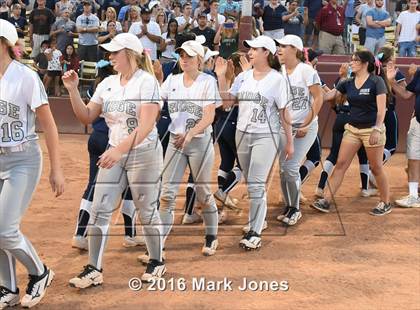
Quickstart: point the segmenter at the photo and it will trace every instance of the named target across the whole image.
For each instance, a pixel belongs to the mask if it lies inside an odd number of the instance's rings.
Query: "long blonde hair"
[[[150,56],[144,52],[141,54],[129,49],[126,49],[126,54],[128,58],[129,62],[132,67],[135,67],[143,70],[155,76],[153,68],[153,65]]]

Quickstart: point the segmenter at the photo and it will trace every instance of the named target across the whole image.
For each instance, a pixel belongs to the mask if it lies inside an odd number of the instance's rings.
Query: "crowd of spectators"
[[[174,52],[178,36],[188,31],[205,37],[205,47],[219,52],[220,56],[227,58],[238,50],[239,38],[239,26],[242,4],[235,0],[164,0],[158,1],[138,0],[37,0],[31,4],[29,0],[0,0],[0,18],[6,19],[15,25],[20,38],[28,41],[31,47],[30,57],[35,60],[35,66],[47,85],[57,85],[59,73],[72,68],[79,68],[79,61],[97,62],[104,57],[97,45],[108,42],[119,32],[130,32],[137,36],[154,61],[158,60],[163,63],[176,59]],[[375,53],[386,43],[385,31],[388,26],[395,25],[395,44],[399,49],[400,56],[415,56],[419,41],[420,19],[418,0],[399,0],[395,5],[395,13],[391,14],[386,10],[384,0],[253,0],[252,21],[252,38],[264,34],[277,40],[287,34],[294,34],[302,37],[306,46],[321,50],[327,54],[343,54],[350,51],[351,29],[358,32],[359,44]],[[54,94],[59,96],[59,89],[54,86]]]

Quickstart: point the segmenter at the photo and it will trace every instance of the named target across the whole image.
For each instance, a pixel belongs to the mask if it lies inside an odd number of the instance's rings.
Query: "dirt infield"
[[[104,259],[104,276],[105,284],[101,287],[81,291],[68,287],[68,280],[80,272],[83,265],[87,264],[87,254],[71,248],[70,244],[75,225],[80,199],[86,185],[88,170],[87,135],[61,135],[62,156],[67,185],[65,194],[57,200],[53,198],[48,183],[48,160],[43,143],[45,165],[41,181],[30,207],[23,220],[22,229],[35,246],[41,257],[56,273],[56,278],[39,308],[42,309],[206,309],[420,309],[420,257],[419,210],[394,209],[390,215],[383,217],[372,217],[367,213],[374,205],[378,198],[359,198],[358,166],[354,162],[338,195],[338,210],[329,214],[321,214],[303,205],[303,219],[297,227],[285,229],[275,219],[279,212],[279,181],[277,171],[270,182],[268,219],[269,227],[263,235],[263,245],[260,251],[246,253],[238,247],[242,227],[247,221],[247,199],[241,199],[240,205],[245,211],[241,214],[229,213],[228,223],[220,228],[219,242],[220,248],[215,257],[203,257],[200,252],[204,235],[202,226],[175,226],[167,244],[167,258],[166,291],[149,291],[145,286],[139,291],[131,291],[128,286],[129,278],[140,277],[145,268],[136,261],[136,255],[143,253],[143,248],[127,249],[122,247],[123,226],[118,212],[114,213],[112,232]],[[393,199],[406,194],[405,158],[402,153],[392,158],[385,170],[389,176]],[[281,289],[268,291],[239,290],[244,277],[249,281],[275,281]],[[218,281],[226,278],[232,282],[232,292],[227,285],[226,291],[201,291],[199,280]],[[311,199],[320,171],[319,167],[305,185],[303,193]],[[19,286],[23,292],[27,281],[23,267],[18,265]],[[233,192],[234,197],[241,198],[245,192],[244,186],[238,186]],[[176,223],[181,223],[182,196],[178,204]],[[215,164],[214,177],[217,170]]]

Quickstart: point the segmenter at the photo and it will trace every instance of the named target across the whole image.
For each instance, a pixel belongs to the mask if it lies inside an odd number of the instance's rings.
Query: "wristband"
[[[382,129],[379,127],[375,125],[375,126],[372,127],[373,132],[374,131],[377,131],[381,133],[382,133]]]

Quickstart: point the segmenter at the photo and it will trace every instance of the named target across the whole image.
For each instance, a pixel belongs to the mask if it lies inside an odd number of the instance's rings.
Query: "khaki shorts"
[[[386,141],[386,132],[384,123],[381,128],[381,133],[377,144],[371,145],[369,142],[370,136],[373,131],[373,129],[371,128],[359,129],[350,125],[351,124],[346,124],[344,128],[345,128],[343,139],[344,140],[354,143],[362,143],[365,148],[384,146]]]
[[[407,135],[407,153],[406,155],[409,160],[420,160],[420,124],[416,119],[414,116],[411,120],[409,129]]]

